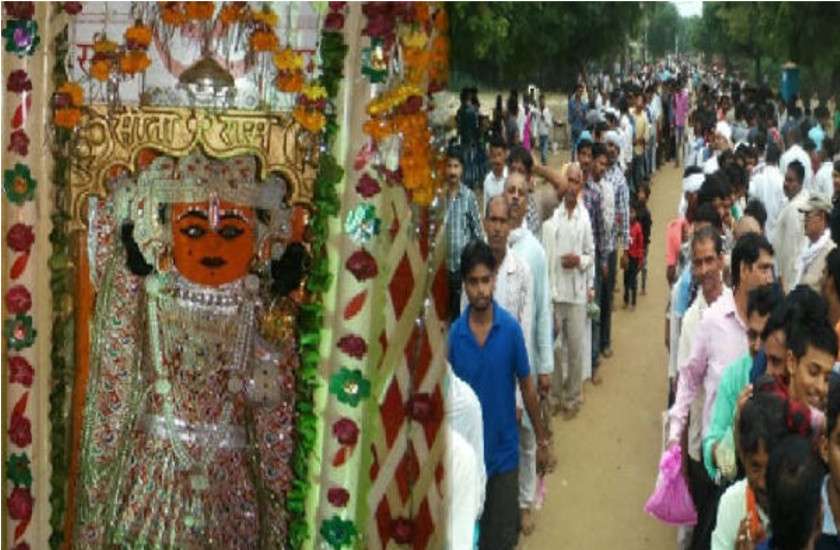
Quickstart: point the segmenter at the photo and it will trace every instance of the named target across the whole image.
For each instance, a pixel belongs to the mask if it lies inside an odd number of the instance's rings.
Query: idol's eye
[[[204,236],[207,232],[205,228],[199,225],[193,224],[181,229],[181,233],[191,239],[199,239]]]
[[[229,240],[235,239],[244,233],[244,229],[238,227],[234,225],[222,225],[217,231],[220,236],[224,239]]]

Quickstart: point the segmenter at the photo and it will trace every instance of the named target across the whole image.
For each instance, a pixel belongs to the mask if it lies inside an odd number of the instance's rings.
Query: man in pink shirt
[[[687,363],[679,365],[679,375],[675,402],[669,412],[670,425],[668,447],[678,444],[686,426],[690,406],[699,388],[705,388],[705,399],[702,417],[702,436],[706,432],[721,376],[725,368],[748,352],[747,327],[747,296],[752,289],[773,282],[773,248],[764,236],[749,232],[737,242],[732,252],[731,266],[733,290],[725,289],[718,299],[709,306],[696,331]],[[698,510],[698,522],[693,540],[692,548],[708,548],[716,510],[715,502],[708,503],[694,503]],[[696,546],[699,537],[706,541]]]
[[[689,98],[684,79],[680,79],[679,84],[680,90],[673,95],[673,108],[674,116],[673,120],[675,141],[676,145],[675,168],[679,166],[683,151],[684,130],[686,125],[689,108]]]

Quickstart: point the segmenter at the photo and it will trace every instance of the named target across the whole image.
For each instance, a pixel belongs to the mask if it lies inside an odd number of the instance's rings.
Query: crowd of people
[[[558,169],[548,165],[551,129],[559,124],[541,95],[511,93],[504,111],[500,95],[491,118],[480,115],[476,90],[465,90],[457,117],[459,138],[448,151],[446,234],[450,314],[446,404],[452,441],[446,460],[458,489],[450,491],[448,540],[451,548],[513,548],[534,529],[534,508],[542,503],[544,477],[553,471],[552,416],[573,420],[583,404],[583,381],[601,384],[600,361],[612,356],[611,325],[616,296],[631,310],[645,290],[652,219],[647,205],[655,172],[666,161],[684,168],[677,216],[664,227],[669,301],[665,327],[670,385],[666,447],[680,446],[698,523],[678,530],[679,548],[825,548],[840,548],[833,513],[840,515],[840,435],[837,431],[840,393],[832,378],[840,327],[840,163],[835,145],[840,143],[829,105],[779,101],[764,87],[753,87],[699,66],[645,66],[618,84],[605,75],[578,85],[569,97],[567,117],[572,160]],[[623,293],[618,293],[618,268],[623,270]]]

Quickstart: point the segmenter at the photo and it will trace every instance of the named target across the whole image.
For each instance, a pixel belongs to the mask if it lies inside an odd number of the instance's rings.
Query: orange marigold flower
[[[53,119],[54,124],[59,127],[71,129],[77,126],[81,117],[81,111],[76,108],[67,108],[65,109],[59,109],[55,111]]]
[[[302,71],[283,71],[278,74],[275,84],[280,91],[288,93],[298,93],[303,89],[304,81]]]
[[[255,52],[270,52],[276,50],[278,46],[278,39],[272,31],[255,31],[251,34],[249,42],[251,49]]]
[[[170,26],[182,26],[186,21],[186,17],[184,10],[183,3],[179,2],[160,2],[160,16],[164,23]]]
[[[66,82],[58,88],[57,93],[67,94],[71,100],[71,104],[75,107],[79,107],[83,105],[84,93],[82,87],[78,84],[74,82]]]
[[[97,61],[92,62],[90,69],[90,75],[97,80],[102,81],[106,81],[109,79],[111,68],[111,62],[107,59],[102,59]]]
[[[135,50],[125,53],[120,59],[120,68],[123,73],[132,75],[144,71],[149,67],[151,62],[146,52],[139,50]]]
[[[414,11],[415,19],[421,24],[425,23],[429,20],[430,16],[430,12],[428,3],[424,2],[418,2],[414,4]]]
[[[125,40],[141,47],[146,48],[150,45],[152,38],[152,31],[150,27],[140,24],[135,24],[134,26],[127,28],[124,34]]]
[[[447,14],[445,9],[441,8],[437,10],[435,15],[434,24],[439,33],[446,33],[448,29],[448,19]]]
[[[106,54],[113,53],[117,50],[118,46],[115,42],[105,39],[107,38],[102,38],[96,40],[93,45],[94,52],[99,53]]]
[[[224,26],[230,25],[244,19],[247,12],[247,3],[243,2],[232,2],[224,5],[220,11],[219,19]]]
[[[289,71],[303,68],[303,58],[301,54],[288,47],[287,47],[280,50],[273,58],[275,66],[279,71]]]
[[[267,8],[264,8],[262,11],[254,13],[252,16],[252,18],[255,23],[262,23],[269,28],[274,28],[277,23],[277,16],[274,12]]]
[[[213,2],[185,2],[185,13],[187,18],[191,20],[204,21],[211,19],[215,8]]]
[[[369,119],[363,125],[363,132],[368,135],[376,141],[381,141],[394,133],[394,129],[389,120],[381,119]]]
[[[323,113],[306,109],[301,106],[295,108],[293,114],[294,118],[300,123],[303,128],[312,133],[320,132],[326,124],[326,119]]]

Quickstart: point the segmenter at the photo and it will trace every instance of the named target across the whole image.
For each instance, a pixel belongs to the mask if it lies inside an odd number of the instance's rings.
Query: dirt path
[[[555,449],[558,459],[557,471],[547,479],[546,505],[536,515],[536,531],[519,545],[524,549],[579,550],[668,550],[675,547],[676,531],[650,518],[642,508],[653,487],[661,448],[661,414],[667,403],[667,372],[664,347],[664,313],[667,300],[667,287],[664,270],[664,228],[675,213],[681,187],[681,172],[669,164],[658,172],[654,180],[650,205],[653,221],[648,277],[647,296],[639,296],[637,309],[632,312],[622,310],[620,303],[613,317],[613,357],[602,362],[601,372],[605,382],[598,388],[585,384],[585,402],[581,413],[572,421],[555,420]]]

